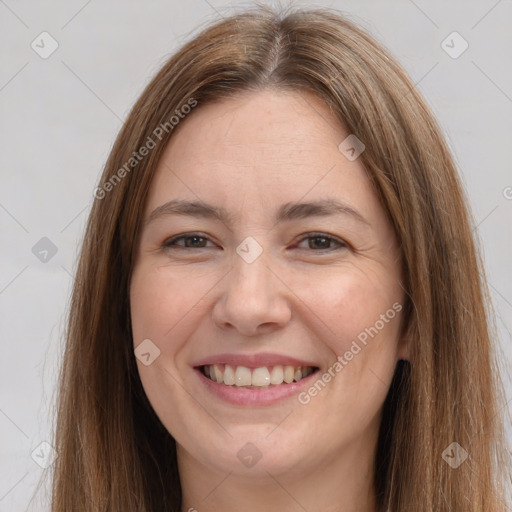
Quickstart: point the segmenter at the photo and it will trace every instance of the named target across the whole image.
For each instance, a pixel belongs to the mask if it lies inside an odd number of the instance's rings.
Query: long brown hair
[[[55,444],[59,456],[54,467],[52,511],[180,511],[181,496],[174,441],[154,413],[143,391],[134,358],[129,311],[129,286],[135,248],[148,189],[158,161],[174,129],[171,117],[185,105],[200,105],[241,92],[269,88],[313,92],[324,101],[345,126],[366,145],[361,158],[396,231],[402,249],[406,290],[408,299],[404,336],[409,340],[410,361],[399,363],[385,404],[375,464],[375,489],[379,511],[451,512],[468,511],[495,512],[505,510],[499,464],[503,440],[497,372],[489,330],[486,287],[481,264],[472,236],[471,221],[455,164],[430,109],[397,61],[365,32],[338,13],[325,9],[291,10],[280,12],[260,7],[214,23],[173,55],[148,85],[129,114],[108,158],[89,218],[74,285],[64,359],[61,372]],[[443,453],[455,441],[468,452],[467,460],[455,469],[443,459]],[[151,138],[156,143],[142,158],[130,161]]]

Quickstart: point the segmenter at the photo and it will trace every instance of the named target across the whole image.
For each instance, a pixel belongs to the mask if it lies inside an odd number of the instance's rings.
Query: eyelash
[[[309,249],[315,252],[325,253],[349,248],[348,244],[342,240],[327,234],[314,232],[312,233],[307,233],[307,235],[300,239],[298,243],[301,243],[306,240],[311,239],[323,239],[339,245],[335,248],[319,249],[317,250],[313,249]],[[176,245],[176,241],[194,238],[203,239],[209,241],[207,237],[199,233],[185,233],[172,238],[165,241],[162,246],[164,249],[169,250],[179,248],[179,250],[184,249],[194,249],[194,247],[186,247],[183,245]],[[206,249],[209,247],[198,247],[195,249]]]

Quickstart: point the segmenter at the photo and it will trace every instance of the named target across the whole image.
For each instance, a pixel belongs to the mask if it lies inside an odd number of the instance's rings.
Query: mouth
[[[258,389],[269,388],[288,385],[299,382],[317,371],[318,367],[310,366],[276,365],[272,366],[263,366],[252,368],[245,366],[224,364],[215,364],[203,365],[198,367],[199,371],[208,379],[218,384],[229,386],[233,386],[237,388]]]
[[[292,399],[313,381],[315,374],[320,373],[320,368],[312,361],[298,359],[284,354],[267,353],[247,354],[230,354],[226,353],[206,357],[192,365],[205,393],[220,400],[236,406],[271,406],[288,399]]]

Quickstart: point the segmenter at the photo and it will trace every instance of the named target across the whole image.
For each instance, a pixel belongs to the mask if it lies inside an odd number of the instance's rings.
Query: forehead
[[[272,211],[278,203],[298,201],[304,198],[310,200],[335,196],[342,200],[356,202],[367,215],[376,214],[379,207],[361,160],[349,161],[337,147],[350,134],[323,102],[311,93],[266,90],[243,93],[221,101],[198,106],[181,124],[171,138],[159,163],[148,198],[148,210],[174,198],[196,199],[225,206],[253,215],[260,209]]]

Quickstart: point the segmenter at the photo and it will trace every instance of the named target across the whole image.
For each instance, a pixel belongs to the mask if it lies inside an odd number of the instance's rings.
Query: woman
[[[95,194],[76,279],[60,391],[52,510],[181,511],[189,510],[490,511],[506,510],[502,496],[503,456],[499,394],[485,307],[486,293],[471,232],[469,215],[454,163],[431,112],[401,67],[368,35],[333,11],[307,10],[278,14],[263,8],[226,19],[208,28],[171,58],[143,92],[121,130]]]

